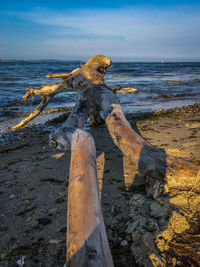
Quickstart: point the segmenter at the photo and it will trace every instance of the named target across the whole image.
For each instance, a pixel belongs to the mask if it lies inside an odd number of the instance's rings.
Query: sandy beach
[[[0,172],[0,248],[0,266],[4,267],[19,266],[15,263],[19,260],[24,260],[24,267],[62,267],[65,262],[65,247],[67,204],[67,193],[70,158],[70,152],[65,153],[53,150],[48,146],[48,127],[28,127],[7,135],[0,139],[0,151],[1,155]],[[105,126],[89,129],[95,140],[97,152],[97,169],[104,217],[107,233],[114,262],[116,267],[131,266],[137,266],[131,250],[132,236],[127,231],[127,226],[130,220],[129,214],[130,210],[130,199],[133,193],[143,190],[142,183],[139,178],[135,179],[137,172],[134,166],[121,152],[114,144]],[[150,114],[146,114],[136,117],[129,115],[128,119],[134,129],[153,145],[172,155],[186,159],[196,164],[200,164],[200,102],[195,105],[166,111],[160,110]]]

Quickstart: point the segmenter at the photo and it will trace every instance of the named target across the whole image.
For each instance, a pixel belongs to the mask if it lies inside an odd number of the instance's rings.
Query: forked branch
[[[32,120],[41,113],[55,95],[61,92],[68,91],[73,91],[73,88],[69,86],[69,83],[63,82],[57,82],[59,83],[48,85],[44,85],[39,88],[35,88],[31,87],[32,86],[27,87],[26,92],[23,97],[24,100],[26,100],[31,96],[39,95],[42,97],[42,101],[40,103],[33,112],[30,113],[28,117],[24,119],[18,124],[12,127],[14,129],[18,129],[24,126],[29,122]]]

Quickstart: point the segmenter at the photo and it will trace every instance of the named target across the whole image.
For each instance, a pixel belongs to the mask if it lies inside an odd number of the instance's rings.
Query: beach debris
[[[58,195],[62,198],[64,198],[66,196],[66,192],[64,190],[63,192],[59,192]]]
[[[18,216],[19,216],[23,215],[28,212],[31,211],[36,208],[36,205],[34,204],[32,204],[27,207],[27,208],[20,211],[15,214]]]
[[[60,198],[55,199],[55,203],[60,203],[65,201],[64,197],[60,197]]]

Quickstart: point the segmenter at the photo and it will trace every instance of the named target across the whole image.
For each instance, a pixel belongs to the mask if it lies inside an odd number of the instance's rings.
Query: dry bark
[[[54,90],[52,94],[61,90],[60,88],[70,88],[77,92],[77,104],[67,121],[50,136],[50,144],[54,147],[64,150],[68,149],[71,143],[72,137],[76,130],[83,127],[89,116],[99,117],[99,112],[103,111],[107,127],[115,143],[128,158],[135,164],[139,171],[140,176],[144,181],[146,190],[146,194],[133,196],[132,203],[132,222],[129,228],[132,229],[133,242],[132,249],[133,253],[138,264],[146,266],[161,266],[183,264],[200,264],[199,253],[199,243],[196,245],[191,244],[192,240],[197,240],[199,236],[199,223],[200,191],[200,166],[188,162],[179,158],[167,155],[162,151],[154,147],[132,129],[129,123],[126,119],[122,111],[117,97],[113,90],[107,87],[103,79],[106,69],[111,65],[111,61],[107,58],[103,56],[95,56],[88,61],[83,67],[71,73],[70,77],[66,79]],[[180,243],[180,239],[185,240],[185,247]]]

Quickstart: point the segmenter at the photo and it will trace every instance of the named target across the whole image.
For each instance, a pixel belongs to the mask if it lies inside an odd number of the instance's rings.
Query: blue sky
[[[69,59],[84,60],[96,54],[104,54],[114,60],[147,61],[158,60],[164,59],[169,60],[200,61],[200,5],[199,1],[141,1],[123,1],[119,0],[107,1],[77,1],[25,0],[0,0],[0,37],[0,59]]]

